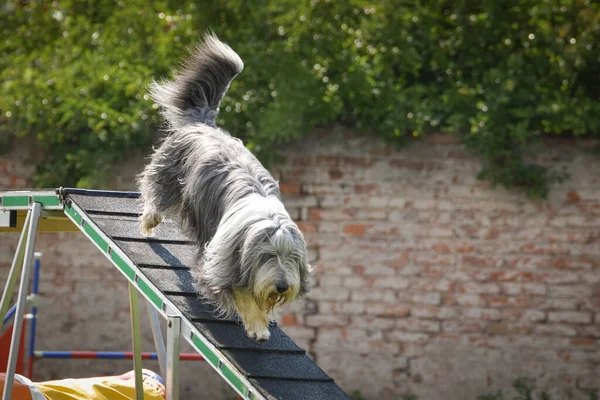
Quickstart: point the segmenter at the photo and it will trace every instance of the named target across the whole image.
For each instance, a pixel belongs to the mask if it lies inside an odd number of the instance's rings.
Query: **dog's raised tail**
[[[226,44],[222,42],[213,34],[208,33],[192,52],[191,57],[184,62],[181,70],[176,73],[173,80],[152,83],[149,88],[151,97],[161,108],[161,113],[173,129],[180,128],[188,124],[200,122],[211,126],[215,126],[220,103],[231,82],[243,69],[243,63],[240,57]]]

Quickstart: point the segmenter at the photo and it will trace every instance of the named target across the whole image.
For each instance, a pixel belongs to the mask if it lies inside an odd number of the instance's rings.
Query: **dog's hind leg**
[[[173,144],[173,138],[170,136],[153,156],[151,161],[144,169],[138,177],[138,183],[141,194],[141,204],[143,204],[143,211],[140,221],[140,231],[145,236],[151,236],[153,228],[160,224],[165,217],[172,217],[174,211],[180,207],[181,203],[181,187],[179,179],[182,177],[181,162],[185,157],[184,152],[177,146]]]

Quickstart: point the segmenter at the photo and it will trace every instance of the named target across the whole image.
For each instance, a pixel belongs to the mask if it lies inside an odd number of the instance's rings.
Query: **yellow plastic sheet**
[[[29,389],[36,392],[41,392],[47,400],[135,400],[135,380],[133,371],[124,374],[119,376],[98,377],[74,379],[65,379],[45,382],[33,383],[22,377],[16,377],[15,388],[19,391],[13,391],[13,400],[27,400],[36,398],[27,392],[23,386],[29,384]],[[165,388],[161,378],[150,370],[143,370],[143,387],[145,400],[165,400],[166,396]],[[0,388],[4,385],[5,375],[0,373]]]

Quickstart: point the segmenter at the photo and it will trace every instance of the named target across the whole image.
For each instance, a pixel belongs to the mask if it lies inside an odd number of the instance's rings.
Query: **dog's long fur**
[[[192,269],[201,295],[215,304],[223,315],[239,314],[250,336],[262,341],[269,337],[268,324],[271,312],[277,305],[294,300],[308,291],[311,268],[307,261],[306,245],[302,234],[282,205],[278,184],[242,142],[216,126],[216,119],[221,101],[231,82],[243,69],[243,62],[232,49],[209,33],[172,81],[154,82],[150,89],[151,96],[160,107],[168,126],[169,134],[153,155],[138,179],[144,210],[141,219],[142,233],[149,235],[154,227],[166,216],[178,221],[183,232],[197,243],[197,259]],[[275,287],[287,284],[290,288],[281,294]]]

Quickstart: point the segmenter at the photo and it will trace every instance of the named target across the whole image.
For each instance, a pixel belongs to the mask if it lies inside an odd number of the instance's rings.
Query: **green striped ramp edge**
[[[252,390],[246,384],[239,376],[239,372],[234,371],[229,365],[221,361],[217,353],[204,343],[199,334],[192,331],[191,336],[193,346],[203,357],[206,361],[213,365],[230,384],[234,387],[244,396],[249,399],[254,400],[259,399],[258,395]]]
[[[85,218],[84,214],[75,207],[71,205],[65,205],[64,211],[87,237],[99,247],[108,259],[127,277],[130,282],[135,284],[142,293],[161,311],[163,307],[163,301],[154,288],[149,284],[137,273],[136,268],[121,255],[112,244],[109,238],[107,238],[103,232]]]
[[[1,194],[1,204],[3,208],[26,208],[30,206],[30,201],[41,203],[43,208],[59,208],[60,204],[58,196],[50,192],[21,192],[17,194],[5,193]]]

